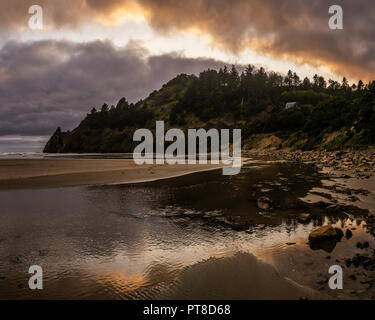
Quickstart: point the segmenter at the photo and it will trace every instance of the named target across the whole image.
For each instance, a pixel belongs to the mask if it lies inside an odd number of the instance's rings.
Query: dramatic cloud
[[[186,1],[164,0],[155,1],[151,0],[141,0],[140,2],[147,12],[147,16],[152,26],[161,31],[168,31],[172,28],[182,29],[195,28],[205,33],[209,33],[217,43],[231,50],[236,51],[248,46],[260,52],[274,56],[288,58],[295,61],[317,65],[326,65],[338,74],[367,79],[374,78],[375,74],[375,40],[374,36],[375,20],[375,3],[371,0],[354,1],[350,0],[339,0],[334,3],[342,5],[344,12],[344,30],[330,30],[328,26],[329,15],[328,10],[329,5],[326,0],[305,1],[297,0],[288,0],[284,1],[274,0],[234,0],[230,1],[222,0],[198,0]]]
[[[98,18],[111,22],[115,16],[128,13],[141,12],[153,28],[163,33],[192,29],[211,36],[215,44],[229,50],[236,52],[248,47],[252,48],[259,52],[275,57],[282,57],[295,61],[312,65],[325,65],[338,74],[367,80],[375,78],[375,40],[374,36],[375,20],[375,2],[371,0],[337,0],[334,4],[342,5],[344,12],[344,30],[333,31],[328,28],[329,15],[328,11],[329,3],[325,0],[308,1],[304,0],[230,0],[101,0],[78,0],[52,1],[42,0],[41,5],[46,6],[46,18],[50,25],[57,27],[82,23],[90,18]],[[25,20],[25,8],[31,1],[17,0],[0,3],[0,10],[4,14],[4,18],[0,19],[0,26],[8,27]],[[1,9],[10,8],[8,12]]]
[[[169,55],[149,56],[145,50],[134,42],[129,43],[125,48],[117,49],[109,42],[96,42],[81,44],[69,42],[42,41],[30,43],[8,42],[0,52],[0,136],[12,135],[39,136],[51,135],[58,125],[65,129],[73,129],[92,107],[100,107],[103,103],[114,104],[122,97],[126,97],[131,103],[146,97],[154,90],[158,89],[166,82],[180,73],[197,73],[206,68],[216,68],[223,66],[222,62],[206,59],[190,59],[175,55]]]

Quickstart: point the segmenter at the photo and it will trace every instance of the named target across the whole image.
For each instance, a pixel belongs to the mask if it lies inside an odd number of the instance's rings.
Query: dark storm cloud
[[[114,104],[122,97],[126,97],[131,103],[146,97],[154,90],[158,89],[166,82],[180,73],[197,73],[206,68],[216,68],[224,64],[208,59],[190,59],[175,55],[148,56],[146,51],[136,43],[132,42],[122,49],[117,49],[109,42],[95,42],[80,44],[69,42],[42,41],[29,43],[9,42],[0,51],[0,136],[11,135],[50,135],[59,125],[64,129],[73,129],[92,107],[100,107],[103,103]]]
[[[39,0],[40,4],[45,8],[46,22],[52,27],[76,26],[90,19],[98,17],[112,21],[112,14],[120,9],[130,12],[142,12],[153,28],[163,33],[194,28],[205,34],[211,35],[215,44],[235,52],[248,47],[265,54],[276,57],[283,57],[294,61],[316,65],[325,65],[338,74],[352,77],[368,79],[374,78],[375,68],[375,2],[371,0],[338,0],[331,2],[324,0],[198,0],[69,0],[62,1],[51,0]],[[33,2],[25,0],[2,1],[0,5],[0,28],[8,28],[25,24],[27,8]],[[328,28],[328,8],[330,4],[342,5],[344,12],[344,30],[333,31]]]

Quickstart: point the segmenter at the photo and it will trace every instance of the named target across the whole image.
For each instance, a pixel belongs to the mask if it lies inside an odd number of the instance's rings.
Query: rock
[[[362,243],[360,242],[357,243],[356,247],[360,249],[365,249],[369,248],[369,242],[366,241]]]
[[[308,223],[310,221],[311,215],[308,213],[303,213],[301,214],[300,214],[298,218],[298,222],[303,223]]]
[[[343,233],[340,228],[335,228],[331,225],[327,225],[315,230],[310,233],[309,237],[309,241],[312,242],[316,242],[328,240],[337,240],[342,238]]]
[[[347,229],[345,234],[345,238],[348,239],[350,239],[352,236],[353,235],[351,230]]]
[[[335,247],[337,242],[341,241],[343,234],[342,230],[338,228],[334,228],[333,226],[327,225],[315,230],[310,233],[309,238],[309,244],[311,249],[316,250],[321,249],[329,253],[332,252]]]
[[[45,256],[48,254],[48,250],[39,250],[39,256],[42,256],[40,257]]]
[[[267,210],[271,209],[272,201],[267,197],[261,196],[263,197],[260,197],[257,201],[257,205],[259,209]]]
[[[343,231],[339,228],[335,228],[337,236],[337,239],[340,241],[344,236],[344,235]]]
[[[13,264],[21,264],[22,262],[19,256],[16,256],[12,258],[11,257],[10,262]]]

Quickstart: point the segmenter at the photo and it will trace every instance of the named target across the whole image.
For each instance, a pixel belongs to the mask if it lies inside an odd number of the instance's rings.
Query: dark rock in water
[[[347,229],[345,234],[345,238],[348,239],[352,238],[352,234],[353,235],[351,230]]]
[[[311,204],[312,206],[322,209],[326,209],[329,205],[328,203],[321,201]]]
[[[48,250],[39,250],[39,256],[46,256],[48,254]]]
[[[341,240],[344,236],[344,235],[343,231],[339,228],[335,228],[337,236],[337,238],[340,242]]]
[[[257,184],[256,184],[252,186],[252,190],[254,191],[258,191],[261,190],[262,186],[263,185]]]
[[[12,258],[11,257],[10,262],[13,264],[21,264],[22,262],[19,256],[17,256]]]
[[[341,241],[343,234],[342,230],[338,228],[334,228],[332,225],[327,225],[315,230],[310,233],[309,238],[309,244],[311,249],[316,250],[321,249],[329,253],[332,252],[335,247],[337,242]]]
[[[281,209],[286,210],[290,209],[301,210],[301,211],[304,210],[308,209],[308,205],[304,202],[302,200],[291,198],[287,198],[279,205],[281,205]]]
[[[369,242],[366,241],[362,243],[360,242],[358,242],[356,246],[357,246],[357,248],[361,249],[365,249],[369,248]]]
[[[356,268],[360,267],[358,266],[364,266],[362,267],[366,270],[375,271],[375,260],[373,257],[369,257],[358,254],[351,259],[346,259],[345,262],[347,267],[349,267],[352,265]]]
[[[272,201],[267,197],[263,197],[265,196],[261,197],[257,200],[257,205],[259,209],[268,210],[270,210],[272,205]]]

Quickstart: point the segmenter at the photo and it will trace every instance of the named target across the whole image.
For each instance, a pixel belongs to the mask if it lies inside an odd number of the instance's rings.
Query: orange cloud
[[[328,5],[326,0],[309,1],[305,0],[196,0],[70,0],[62,1],[39,0],[41,6],[45,7],[46,23],[56,28],[78,25],[92,19],[107,23],[115,23],[127,15],[142,15],[154,29],[161,33],[172,33],[177,31],[196,30],[211,37],[214,45],[236,53],[248,47],[269,56],[286,58],[295,62],[326,66],[338,74],[366,80],[375,78],[375,41],[373,35],[375,23],[375,3],[371,0],[361,0],[360,3],[350,0],[337,0],[336,3],[342,5],[344,12],[344,30],[333,31],[328,28]],[[0,12],[4,13],[4,18],[0,19],[0,28],[12,28],[26,25],[27,7],[33,2],[25,0],[17,0],[0,4]]]

